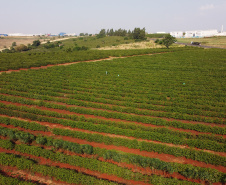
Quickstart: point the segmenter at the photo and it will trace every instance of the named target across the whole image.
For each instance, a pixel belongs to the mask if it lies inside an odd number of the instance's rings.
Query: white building
[[[176,38],[182,38],[183,36],[183,32],[181,31],[177,31],[173,32],[170,32],[170,35]]]
[[[226,32],[223,32],[215,34],[215,36],[226,36]]]
[[[186,31],[184,37],[187,38],[191,38],[198,37],[196,38],[203,37],[211,37],[216,35],[217,33],[218,35],[218,31],[216,30],[200,30],[196,31]]]
[[[43,35],[41,34],[30,34],[16,33],[10,33],[7,35],[12,36],[34,36]]]

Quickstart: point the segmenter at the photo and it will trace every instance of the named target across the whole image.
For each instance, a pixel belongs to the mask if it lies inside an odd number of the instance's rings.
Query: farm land
[[[195,42],[199,42],[203,45],[208,46],[212,46],[222,48],[226,48],[226,37],[208,37],[206,38],[182,38],[176,39],[179,41],[177,42],[188,43],[188,44],[191,43],[192,41]]]
[[[222,49],[207,49],[192,47],[178,47],[174,45],[169,49],[159,48],[108,50],[99,50],[99,48],[109,47],[115,44],[132,44],[134,40],[126,40],[122,37],[109,37],[98,39],[90,37],[86,41],[82,38],[73,38],[62,41],[63,49],[57,47],[48,49],[42,45],[35,49],[29,51],[17,53],[0,53],[0,184],[132,184],[137,185],[156,184],[212,184],[216,185],[225,184],[226,180],[226,162],[225,95],[225,70],[226,52]],[[89,47],[89,50],[72,50],[67,48]]]

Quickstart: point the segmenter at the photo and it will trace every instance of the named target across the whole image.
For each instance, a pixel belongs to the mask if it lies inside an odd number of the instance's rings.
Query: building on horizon
[[[170,35],[177,38],[201,38],[205,37],[222,36],[226,36],[226,32],[225,31],[224,33],[222,29],[221,32],[219,32],[215,29],[211,30],[200,30],[188,31],[182,32],[184,31],[178,31],[170,32]]]
[[[198,30],[196,31],[186,31],[184,35],[185,38],[195,38],[210,37],[214,36],[219,33],[218,32],[217,30]]]
[[[170,32],[170,35],[176,38],[183,38],[184,34],[184,32],[182,31],[173,31],[175,32]]]

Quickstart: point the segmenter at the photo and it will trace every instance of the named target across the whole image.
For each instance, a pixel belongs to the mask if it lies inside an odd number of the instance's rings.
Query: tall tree
[[[169,34],[165,36],[162,40],[163,45],[164,45],[168,48],[170,48],[168,47],[177,41],[175,37],[174,37]]]
[[[102,38],[106,36],[106,30],[105,29],[101,29],[101,30],[97,36],[97,38]]]
[[[110,29],[109,34],[109,36],[113,36],[114,34],[114,30],[112,29]]]
[[[133,32],[132,33],[133,39],[140,40],[145,40],[146,39],[145,36],[145,28],[141,29],[139,28],[135,28]]]
[[[39,40],[34,40],[32,46],[39,46],[41,43]]]

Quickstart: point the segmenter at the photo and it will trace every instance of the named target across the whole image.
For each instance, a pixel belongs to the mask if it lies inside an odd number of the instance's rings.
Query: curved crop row
[[[33,172],[37,172],[40,173],[45,176],[50,176],[65,182],[79,184],[87,184],[87,182],[90,184],[108,184],[113,185],[118,183],[116,183],[107,181],[107,180],[100,179],[80,173],[78,173],[73,170],[66,169],[50,166],[52,167],[45,165],[41,165],[37,164],[34,160],[30,160],[22,157],[18,157],[18,156],[12,154],[0,153],[0,163],[1,165],[14,166],[18,168],[19,169],[23,170],[27,169]]]
[[[43,107],[58,109],[65,110],[81,114],[86,114],[98,116],[102,116],[106,118],[112,118],[130,121],[139,122],[155,125],[168,126],[179,128],[188,129],[203,132],[209,132],[217,134],[222,134],[223,136],[226,132],[226,129],[224,128],[208,126],[209,125],[198,124],[184,123],[177,121],[168,121],[161,119],[154,118],[141,116],[124,114],[123,113],[111,112],[97,110],[93,110],[87,109],[69,107],[62,105],[44,102],[45,101],[34,101],[22,98],[16,97],[11,97],[1,96],[0,94],[0,100],[5,101],[20,103],[30,105],[45,106]]]
[[[64,130],[55,128],[54,130],[53,128],[53,133],[57,135],[68,136],[83,139],[100,143],[104,143],[108,145],[124,146],[130,148],[138,149],[142,151],[153,151],[159,153],[163,153],[173,155],[177,157],[185,157],[189,159],[200,161],[207,163],[218,165],[226,166],[226,162],[224,157],[201,151],[197,151],[192,149],[183,149],[175,147],[170,147],[165,145],[146,142],[144,141],[141,142],[136,140],[132,140],[120,138],[113,138],[99,134],[89,134],[81,132],[75,131]]]
[[[215,141],[195,139],[184,139],[179,137],[173,136],[170,134],[165,133],[163,136],[163,134],[149,131],[141,131],[126,129],[115,128],[114,126],[106,126],[89,123],[80,121],[76,121],[56,120],[56,119],[52,122],[55,123],[60,124],[65,126],[69,126],[73,128],[77,128],[94,131],[98,132],[109,133],[113,134],[120,135],[137,138],[141,138],[143,139],[159,141],[167,143],[171,143],[175,144],[186,145],[186,144],[193,147],[197,147],[203,149],[208,149],[210,150],[224,152],[225,150],[225,145],[220,143],[218,143]],[[0,116],[0,123],[9,124],[32,130],[38,130],[45,131],[49,129],[45,126],[42,126],[39,124],[35,122],[28,122],[15,119],[12,119]]]
[[[153,116],[158,117],[169,118],[198,121],[202,121],[220,123],[224,123],[222,119],[216,118],[216,116],[220,117],[224,117],[225,116],[222,112],[222,114],[214,114],[211,112],[207,112],[205,111],[207,117],[200,119],[195,115],[188,115],[190,114],[187,109],[182,111],[180,114],[181,111],[178,111],[178,108],[173,107],[169,107],[162,109],[165,112],[158,111],[159,108],[154,108],[154,110],[158,110],[156,111],[144,110],[140,109],[136,109],[132,107],[127,107],[111,106],[102,104],[92,103],[94,102],[80,101],[83,100],[87,100],[87,96],[89,101],[96,101],[96,96],[93,94],[92,96],[83,94],[79,95],[80,94],[66,96],[70,98],[60,98],[52,96],[42,95],[33,94],[32,92],[28,93],[11,91],[2,89],[0,89],[0,92],[12,95],[20,96],[28,98],[34,98],[40,100],[46,100],[65,103],[69,105],[73,105],[87,107],[97,108],[114,111],[125,113],[133,113],[139,115]],[[196,115],[198,111],[194,109],[192,114],[196,111]],[[102,102],[106,102],[105,98]],[[153,105],[151,105],[151,106],[153,110]],[[211,116],[215,116],[215,118],[213,117],[209,117]],[[46,95],[46,90],[45,93]]]
[[[122,102],[121,96],[117,95],[117,100],[110,98],[110,94],[100,96],[100,93],[91,93],[93,94],[87,93],[82,92],[82,94],[78,92],[75,94],[65,94],[69,99],[61,99],[48,96],[58,96],[56,97],[62,96],[54,89],[49,91],[47,90],[40,90],[41,86],[35,86],[38,90],[33,90],[31,85],[29,85],[29,88],[24,86],[23,85],[22,92],[14,92],[7,90],[1,89],[0,92],[8,94],[23,96],[31,98],[35,98],[43,100],[59,101],[74,105],[78,105],[87,107],[102,108],[122,112],[133,113],[143,115],[147,115],[161,117],[179,119],[197,121],[202,121],[214,123],[218,123],[222,124],[224,120],[220,119],[226,117],[222,110],[218,113],[210,111],[203,111],[193,108],[194,109],[181,108],[175,105],[173,106],[168,106],[163,108],[155,105],[150,104],[150,99],[139,101],[139,104],[133,102],[134,98],[127,99],[127,102]],[[111,106],[111,107],[104,105],[92,103],[93,102],[106,103],[114,105],[127,106],[125,107]],[[10,89],[19,90],[22,88],[19,87],[8,86],[3,88]],[[153,112],[153,111],[134,109],[139,108],[161,111],[165,112]],[[89,102],[84,102],[79,100],[91,101]],[[69,92],[65,92],[64,88],[64,94]],[[30,92],[27,94],[23,92]],[[207,116],[205,117],[199,117],[201,116]]]
[[[221,143],[226,143],[226,138],[225,140],[222,136],[218,136],[207,134],[199,134],[197,135],[186,132],[175,131],[164,127],[160,128],[156,127],[156,128],[140,125],[141,124],[131,123],[118,122],[103,120],[104,119],[92,118],[86,118],[83,116],[70,115],[57,113],[55,114],[51,114],[51,116],[55,116],[53,117],[48,117],[50,116],[49,112],[48,111],[46,115],[42,112],[38,112],[40,113],[40,115],[29,113],[25,109],[26,112],[16,111],[18,109],[12,109],[12,107],[10,104],[10,108],[6,105],[4,108],[0,108],[1,113],[5,115],[16,117],[19,117],[32,120],[35,121],[42,121],[51,123],[55,123],[64,125],[74,127],[74,125],[71,121],[76,121],[83,122],[89,124],[93,124],[102,125],[104,129],[107,126],[123,129],[128,129],[132,131],[136,130],[143,131],[148,132],[146,131],[154,132],[162,134],[170,134],[183,139],[187,138],[188,139],[199,139],[215,141]],[[64,120],[58,119],[56,118],[64,118]],[[9,109],[5,109],[8,107]]]
[[[54,146],[56,148],[62,148],[73,152],[80,153],[93,154],[97,154],[102,157],[106,159],[112,159],[118,162],[123,161],[135,164],[137,164],[143,167],[147,167],[159,169],[164,171],[166,170],[170,172],[174,171],[179,173],[187,177],[189,177],[189,173],[190,174],[190,176],[192,171],[196,173],[201,174],[203,172],[207,173],[204,168],[195,167],[183,165],[182,164],[170,163],[163,162],[157,159],[152,159],[145,157],[139,156],[132,154],[122,154],[121,152],[111,151],[107,151],[103,149],[94,149],[92,146],[88,145],[81,145],[74,143],[73,143],[66,141],[55,139],[49,137],[35,136],[29,133],[21,131],[18,131],[14,129],[10,129],[2,127],[0,127],[0,135],[4,136],[8,136],[11,139],[15,140],[19,140],[22,142],[26,143],[31,142],[35,140],[38,144],[50,146]],[[2,140],[1,142],[1,146],[8,149],[13,149],[13,145],[12,143],[8,141]],[[198,175],[193,174],[195,179],[196,178],[201,178],[201,175],[196,176]],[[215,171],[211,171],[210,173],[215,174],[217,174],[216,169]]]
[[[147,177],[142,176],[137,173],[132,175],[130,171],[117,167],[114,165],[102,162],[98,162],[98,160],[94,159],[89,159],[83,158],[76,156],[70,156],[60,153],[55,153],[51,151],[35,146],[31,146],[23,144],[15,145],[15,147],[10,148],[10,150],[15,149],[15,150],[24,153],[29,154],[40,157],[39,156],[50,159],[54,161],[59,161],[63,163],[68,163],[68,164],[87,168],[96,171],[103,173],[113,174],[126,179],[131,179],[138,180],[142,180],[143,178],[147,179]],[[106,159],[112,159],[118,162],[122,160],[127,158],[133,162],[133,163],[138,164],[143,167],[153,166],[157,169],[163,170],[169,173],[173,173],[175,170],[185,176],[190,178],[197,179],[205,180],[213,182],[218,182],[223,180],[225,174],[220,173],[215,170],[203,168],[189,166],[185,167],[187,165],[179,165],[163,162],[157,159],[147,158],[135,155],[121,154],[115,151],[105,151],[104,153],[99,148],[95,151],[102,155]],[[1,147],[9,149],[9,147],[4,147],[8,144],[12,145],[11,141],[5,140],[0,139],[0,143],[4,143]],[[46,137],[46,142],[50,138]]]
[[[36,185],[37,183],[28,182],[21,180],[20,179],[11,177],[5,176],[0,173],[0,184],[5,185]]]

